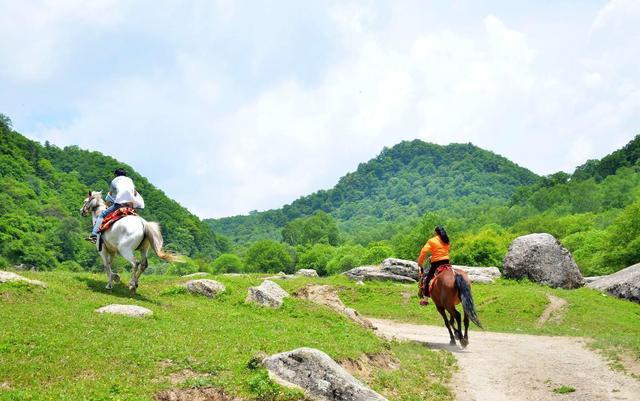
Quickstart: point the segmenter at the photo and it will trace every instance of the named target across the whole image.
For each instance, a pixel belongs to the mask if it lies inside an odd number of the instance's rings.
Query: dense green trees
[[[251,245],[247,250],[245,260],[246,270],[249,272],[260,272],[279,273],[277,272],[293,273],[294,269],[293,259],[290,252],[284,244],[271,240],[262,240]]]
[[[161,222],[166,247],[190,256],[210,260],[229,248],[229,243],[181,206],[166,196],[131,168],[97,152],[88,152],[73,146],[60,149],[48,143],[43,146],[22,136],[11,129],[10,120],[0,114],[0,256],[10,264],[22,264],[46,270],[57,268],[62,262],[73,261],[86,270],[102,270],[95,247],[83,240],[90,227],[90,220],[79,216],[80,206],[88,190],[107,190],[113,169],[123,165],[135,181],[138,189],[144,196],[147,206],[140,214],[147,219]],[[77,269],[68,263],[61,267],[68,269]]]

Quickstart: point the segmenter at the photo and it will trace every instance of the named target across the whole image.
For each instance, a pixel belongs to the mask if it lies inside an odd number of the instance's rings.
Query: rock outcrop
[[[96,313],[102,313],[124,315],[132,317],[136,317],[140,318],[152,315],[153,313],[151,310],[137,305],[132,305],[112,304],[96,309]]]
[[[548,285],[555,288],[559,287],[568,289],[582,286],[584,282],[581,274],[569,251],[560,244],[552,235],[545,233],[541,234],[530,234],[516,238],[511,244],[503,264],[503,271],[506,278],[520,279],[525,278],[537,283]]]
[[[244,302],[255,303],[262,306],[274,308],[279,308],[282,306],[284,298],[289,297],[288,293],[278,285],[272,281],[268,280],[264,280],[260,286],[254,287],[250,287],[248,290],[248,294]]]
[[[311,277],[319,277],[319,276],[316,270],[312,269],[300,269],[294,273],[296,276]]]
[[[278,354],[266,358],[263,362],[270,374],[271,378],[282,385],[303,389],[308,397],[314,400],[330,401],[382,401],[386,399],[356,379],[326,354],[316,349],[308,348],[299,348],[292,351]]]
[[[382,262],[381,267],[381,271],[388,273],[407,277],[411,278],[416,281],[418,280],[419,272],[419,265],[415,261],[399,259],[395,258],[387,258]]]
[[[599,290],[620,298],[631,300],[636,302],[640,302],[640,262],[610,275],[600,277],[586,285],[587,287]]]
[[[210,298],[214,298],[221,293],[225,291],[225,286],[221,283],[217,281],[208,279],[200,279],[196,280],[190,280],[184,284],[186,288],[190,293],[194,294],[198,294],[206,296]]]
[[[374,329],[372,323],[363,317],[354,309],[346,307],[339,298],[334,288],[327,285],[320,285],[310,284],[294,292],[295,297],[303,299],[329,307],[337,312],[346,316],[363,327],[369,329]]]
[[[384,271],[378,266],[363,266],[361,267],[357,267],[344,273],[349,279],[357,281],[376,280],[386,280],[407,283],[416,283],[417,281],[413,278]]]
[[[45,288],[47,287],[46,283],[38,280],[32,280],[12,272],[4,271],[0,271],[0,283],[15,282],[21,282]]]
[[[465,271],[469,277],[472,283],[476,283],[487,284],[493,283],[496,279],[501,277],[502,275],[500,271],[497,267],[473,267],[457,265],[453,265],[454,268]]]

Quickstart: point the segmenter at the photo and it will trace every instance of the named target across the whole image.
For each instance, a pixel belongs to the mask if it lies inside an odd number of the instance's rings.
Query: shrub
[[[212,262],[211,269],[212,273],[239,273],[244,271],[244,265],[241,259],[238,255],[226,253],[221,255]]]
[[[286,246],[278,242],[271,240],[262,240],[251,245],[247,251],[245,258],[245,264],[249,272],[265,272],[276,273],[282,271],[289,273],[293,273],[293,259]]]

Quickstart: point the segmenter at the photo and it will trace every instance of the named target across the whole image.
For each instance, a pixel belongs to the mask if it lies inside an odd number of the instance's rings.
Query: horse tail
[[[475,324],[482,329],[484,329],[479,319],[475,310],[474,303],[470,288],[463,276],[459,274],[455,274],[455,284],[459,291],[462,304],[464,311]]]
[[[184,259],[181,255],[171,252],[162,250],[163,244],[163,238],[161,232],[159,223],[153,222],[143,221],[144,230],[144,234],[157,256],[166,261],[171,262],[184,263]]]

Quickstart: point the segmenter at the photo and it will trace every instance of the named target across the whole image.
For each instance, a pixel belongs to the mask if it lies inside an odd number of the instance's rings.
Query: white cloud
[[[449,25],[426,5],[411,7],[393,2],[382,6],[342,3],[303,14],[314,19],[299,24],[295,8],[283,6],[284,14],[273,12],[273,17],[254,18],[261,10],[245,10],[239,4],[222,1],[216,4],[196,3],[191,7],[154,5],[142,18],[142,9],[107,3],[73,17],[74,3],[62,4],[49,16],[47,5],[35,8],[36,27],[25,54],[8,76],[16,80],[49,80],[53,71],[64,71],[69,60],[83,56],[73,42],[87,24],[101,22],[106,39],[114,29],[132,29],[145,38],[152,38],[160,50],[143,58],[151,67],[122,71],[104,80],[97,80],[66,103],[75,113],[67,122],[41,125],[29,135],[63,145],[72,143],[107,153],[133,165],[171,196],[203,217],[228,215],[279,206],[318,189],[332,187],[338,178],[377,154],[385,146],[416,137],[436,143],[471,142],[504,155],[538,173],[551,173],[561,169],[569,171],[587,158],[598,157],[622,145],[637,131],[637,111],[640,105],[638,29],[631,20],[620,17],[636,8],[629,2],[610,2],[596,15],[582,15],[585,43],[578,43],[543,23],[523,25],[521,17],[496,10],[467,13],[462,22],[458,7],[448,11]],[[572,50],[560,55],[544,46],[544,41],[530,41],[543,33]],[[12,9],[14,24],[23,24],[29,9]],[[37,57],[54,58],[31,71],[27,68]],[[627,41],[610,42],[624,31]],[[0,51],[17,46],[1,42]],[[13,64],[0,56],[0,67]],[[139,54],[124,53],[134,60]]]

